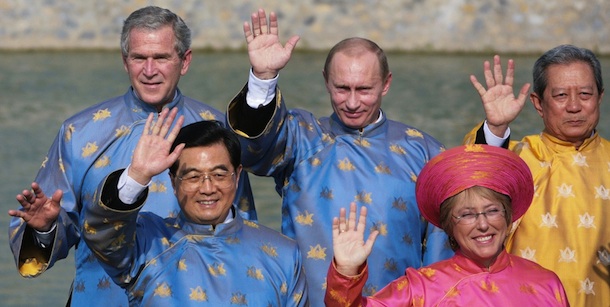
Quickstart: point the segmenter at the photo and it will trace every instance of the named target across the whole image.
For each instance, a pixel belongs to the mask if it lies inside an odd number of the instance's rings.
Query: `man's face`
[[[603,94],[598,92],[595,81],[593,71],[590,66],[583,62],[576,62],[568,64],[557,64],[547,67],[548,84],[542,98],[534,93],[530,96],[532,103],[543,120],[546,132],[563,141],[569,142],[579,147],[586,138],[590,137],[599,120],[599,109]]]
[[[223,222],[227,216],[234,200],[237,188],[241,166],[235,170],[231,164],[228,151],[222,142],[208,146],[187,148],[182,151],[178,161],[179,165],[175,175],[172,179],[175,194],[183,212],[188,219],[196,224],[215,225]],[[190,179],[197,178],[195,181]]]
[[[148,104],[155,106],[159,111],[166,104],[172,101],[179,81],[180,77],[186,73],[190,64],[192,54],[189,49],[183,58],[180,58],[174,47],[175,45],[175,39],[173,31],[170,26],[165,26],[157,30],[137,29],[131,30],[129,40],[129,53],[123,61],[124,67],[128,74],[132,85],[138,97]]]
[[[382,98],[388,91],[392,80],[391,73],[385,81],[381,77],[379,61],[373,52],[364,52],[357,55],[348,55],[342,52],[339,52],[334,55],[329,67],[329,71],[325,72],[326,84],[327,90],[330,94],[333,109],[343,124],[354,129],[360,129],[374,122],[378,119]]]

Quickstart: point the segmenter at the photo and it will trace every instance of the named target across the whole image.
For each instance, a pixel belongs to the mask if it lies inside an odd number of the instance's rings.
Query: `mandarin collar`
[[[345,134],[362,137],[374,137],[380,135],[384,135],[387,131],[387,125],[384,125],[388,119],[380,108],[380,113],[379,117],[375,122],[368,125],[361,129],[356,129],[350,128],[344,125],[341,121],[336,113],[333,113],[330,117],[330,121],[332,130],[338,130]]]
[[[583,152],[592,150],[598,146],[601,142],[601,139],[597,130],[595,130],[591,137],[585,139],[581,145],[577,150],[571,142],[564,141],[557,138],[543,131],[540,136],[543,143],[550,149],[555,152],[561,153],[562,152]]]
[[[130,86],[127,96],[128,96],[128,102],[133,112],[137,113],[141,115],[145,118],[151,113],[159,113],[154,106],[152,106],[142,101],[136,94],[132,86]],[[181,108],[183,99],[183,96],[180,90],[177,87],[173,100],[169,103],[162,107],[165,108],[170,108],[176,107]]]
[[[494,273],[499,272],[503,270],[510,265],[510,258],[504,247],[497,257],[494,262],[489,268],[482,266],[471,259],[467,257],[459,250],[456,251],[453,259],[457,267],[464,270],[473,274],[482,273]]]
[[[235,207],[231,207],[231,214],[233,214],[233,219],[227,222],[219,224],[215,226],[194,223],[188,220],[182,211],[180,211],[173,225],[174,228],[178,228],[190,235],[214,236],[219,237],[229,236],[239,231],[243,226],[243,219],[236,211]]]

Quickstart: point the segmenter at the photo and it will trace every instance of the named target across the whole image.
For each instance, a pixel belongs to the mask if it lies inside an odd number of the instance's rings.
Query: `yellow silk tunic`
[[[523,217],[513,225],[513,231],[507,242],[507,251],[536,262],[544,267],[553,271],[559,276],[565,288],[571,306],[610,306],[610,141],[601,138],[597,132],[577,149],[572,145],[544,133],[528,136],[518,142],[511,142],[510,149],[517,153],[529,166],[534,179],[535,193],[531,206]],[[465,143],[474,143],[476,128],[465,137]]]

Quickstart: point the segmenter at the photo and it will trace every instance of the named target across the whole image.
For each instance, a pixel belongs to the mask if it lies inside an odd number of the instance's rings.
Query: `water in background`
[[[72,254],[36,279],[24,279],[17,273],[7,240],[8,218],[7,209],[19,207],[14,195],[30,185],[61,123],[71,115],[95,103],[124,93],[129,85],[118,51],[112,52],[78,52],[0,53],[0,227],[4,233],[0,237],[0,306],[64,306],[74,271]],[[382,105],[388,117],[411,125],[426,131],[449,147],[459,145],[465,133],[484,118],[479,98],[469,81],[469,75],[473,73],[482,81],[482,61],[491,59],[491,55],[428,55],[388,54],[393,77],[392,86]],[[209,104],[224,111],[227,103],[246,83],[249,65],[246,53],[207,53],[195,52],[189,73],[181,79],[180,88],[186,95]],[[321,73],[325,55],[320,53],[297,53],[281,73],[280,85],[289,106],[307,109],[319,116],[329,115],[332,111]],[[251,176],[254,187],[255,197],[261,223],[280,230],[280,200],[270,179]],[[540,131],[542,124],[530,102],[512,127],[515,138]],[[525,82],[530,82],[534,57],[514,57],[517,67],[515,82],[519,87]],[[610,113],[604,102],[599,129],[603,137],[610,137]],[[609,81],[610,59],[602,59],[605,80]],[[503,59],[503,64],[508,58],[507,54]]]

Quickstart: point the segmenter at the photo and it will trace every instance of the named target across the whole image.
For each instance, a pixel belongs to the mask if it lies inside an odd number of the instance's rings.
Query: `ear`
[[[532,103],[534,107],[540,116],[543,117],[543,113],[542,100],[536,93],[532,92],[530,95],[530,100]]]
[[[128,68],[127,62],[127,58],[126,57],[122,57],[123,67],[124,65],[124,70],[128,73],[129,73]]]
[[[182,62],[181,75],[185,75],[189,69],[192,58],[192,50],[190,49],[188,49],[185,54],[183,60],[182,58]]]
[[[383,87],[382,95],[386,95],[388,92],[390,88],[390,86],[392,82],[392,74],[393,73],[389,72],[384,84]]]

